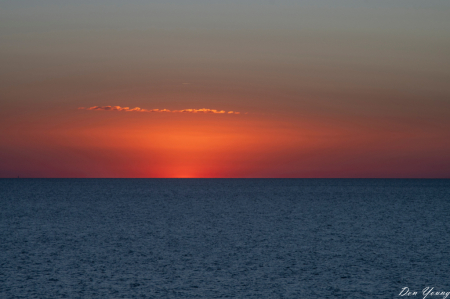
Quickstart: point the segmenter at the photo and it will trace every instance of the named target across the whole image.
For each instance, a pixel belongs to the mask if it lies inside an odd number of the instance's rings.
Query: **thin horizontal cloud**
[[[94,106],[89,108],[81,107],[77,109],[83,110],[87,110],[108,111],[114,111],[137,112],[143,112],[166,113],[200,113],[221,114],[240,114],[240,112],[233,111],[229,111],[203,108],[199,109],[187,109],[179,110],[157,109],[145,109],[137,107],[133,108],[117,106]]]

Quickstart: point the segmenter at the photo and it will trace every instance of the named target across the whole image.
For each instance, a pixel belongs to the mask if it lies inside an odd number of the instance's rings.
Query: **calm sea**
[[[422,290],[427,287],[439,292],[450,292],[450,180],[315,179],[25,179],[2,179],[0,183],[0,298],[397,298],[404,287],[419,294],[408,298],[423,298]],[[429,295],[431,299],[445,296]]]

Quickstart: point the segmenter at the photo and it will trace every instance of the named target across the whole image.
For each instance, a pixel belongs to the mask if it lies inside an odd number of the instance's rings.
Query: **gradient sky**
[[[450,0],[378,0],[374,1],[326,0],[303,1],[209,0],[184,1],[102,0],[0,0],[0,177],[180,177],[340,177],[450,178]],[[203,108],[227,113],[182,112],[178,110]],[[137,107],[148,110],[167,109],[171,112],[126,111]]]

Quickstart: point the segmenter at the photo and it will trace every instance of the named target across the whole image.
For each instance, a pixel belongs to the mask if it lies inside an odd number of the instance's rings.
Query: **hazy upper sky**
[[[0,0],[0,177],[166,177],[450,177],[450,1],[389,0],[363,1],[338,0],[290,1],[144,1],[94,0],[60,1]],[[172,112],[146,112],[130,111],[136,107],[148,110],[166,109]],[[226,113],[203,113],[202,108],[213,110]],[[197,113],[175,111],[195,109]]]

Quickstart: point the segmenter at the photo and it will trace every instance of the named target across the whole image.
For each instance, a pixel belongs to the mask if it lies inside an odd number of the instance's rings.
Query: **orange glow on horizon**
[[[356,126],[343,120],[336,120],[332,123],[311,118],[287,118],[282,115],[251,114],[245,117],[221,117],[208,113],[195,114],[189,113],[156,113],[149,117],[144,114],[136,113],[75,113],[69,118],[54,119],[62,125],[56,126],[46,122],[25,124],[28,130],[18,135],[11,130],[5,152],[12,153],[3,168],[15,172],[22,177],[121,177],[162,178],[227,178],[240,177],[244,178],[273,177],[382,177],[386,173],[399,177],[408,172],[414,173],[414,164],[407,160],[399,160],[397,155],[415,154],[411,150],[429,152],[429,157],[439,157],[443,141],[435,143],[443,133],[403,129],[387,123],[386,128],[374,126],[370,120],[365,120],[365,125]],[[444,173],[445,168],[439,159],[428,158],[430,172],[438,170]],[[426,143],[416,144],[416,138],[431,140]]]

